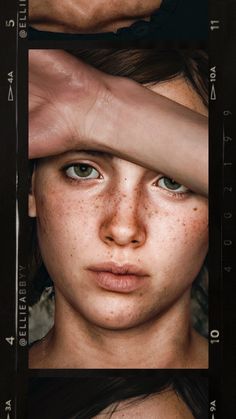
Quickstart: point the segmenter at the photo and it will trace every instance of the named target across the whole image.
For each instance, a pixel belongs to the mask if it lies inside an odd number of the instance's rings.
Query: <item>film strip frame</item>
[[[28,84],[27,57],[27,2],[23,0],[10,1],[6,4],[1,4],[1,102],[2,131],[3,135],[1,145],[1,190],[2,194],[1,213],[2,248],[1,253],[1,328],[0,349],[1,357],[0,402],[0,417],[6,419],[26,417],[27,377],[28,353],[27,354],[28,334],[27,297],[27,283],[25,250],[19,244],[28,240],[25,227],[27,210],[27,194],[23,197],[27,184],[27,150],[28,146],[27,121],[28,100],[27,96]]]
[[[16,27],[17,13],[15,9],[14,4],[10,4],[8,8],[0,11],[3,19],[3,33],[0,40],[1,50],[1,57],[3,50],[5,53],[2,61],[1,72],[1,123],[5,141],[1,145],[1,196],[6,198],[2,200],[0,212],[1,216],[1,226],[2,238],[4,245],[1,251],[1,294],[2,302],[0,310],[1,322],[1,369],[2,373],[0,381],[1,389],[1,417],[14,417],[16,413],[16,403],[15,388],[11,384],[15,382],[16,376],[16,320],[15,316],[16,310],[15,292],[16,286],[16,191],[16,155],[15,151],[17,134],[16,115],[17,66],[16,61]],[[8,54],[5,48],[5,42],[8,38],[9,49]],[[9,164],[5,167],[6,160]]]
[[[221,380],[219,368],[222,362],[221,355],[221,301],[220,297],[221,289],[221,221],[221,216],[220,211],[215,211],[215,208],[220,208],[221,200],[222,162],[221,143],[222,145],[222,130],[220,118],[220,111],[221,105],[218,94],[220,90],[220,75],[221,61],[218,53],[222,46],[222,28],[220,25],[221,15],[220,4],[217,9],[210,10],[209,47],[209,148],[209,245],[209,418],[214,419],[221,416],[222,407],[220,394]],[[212,173],[217,174],[212,177]]]
[[[234,285],[235,269],[235,262],[236,212],[235,196],[236,184],[236,126],[235,122],[236,108],[235,91],[236,93],[236,83],[233,76],[236,68],[236,55],[234,51],[234,47],[236,36],[235,28],[233,28],[236,17],[236,7],[235,2],[229,1],[225,16],[224,29],[225,27],[224,40],[225,40],[222,57],[222,87],[221,91],[222,99],[221,111],[222,131],[223,131],[222,150],[223,159],[222,166],[222,211],[221,215],[222,241],[222,251],[221,266],[223,322],[222,323],[222,340],[223,344],[222,353],[223,358],[222,383],[223,414],[227,416],[235,416],[236,406],[236,399],[235,395],[236,381],[236,359],[235,352],[236,346],[232,334],[233,329],[236,323],[236,318],[234,297],[235,283]]]
[[[1,6],[1,55],[3,59],[1,69],[1,101],[2,129],[4,141],[1,145],[1,190],[3,198],[0,208],[0,214],[3,248],[1,252],[1,281],[2,299],[0,308],[1,326],[0,346],[2,375],[0,381],[0,417],[5,419],[26,418],[27,380],[27,317],[26,313],[27,281],[27,248],[28,244],[27,221],[27,191],[28,187],[27,176],[27,98],[28,80],[27,55],[30,45],[27,41],[27,4],[25,0],[10,1]],[[210,193],[210,240],[211,244],[210,255],[210,310],[209,314],[210,326],[210,360],[209,371],[210,387],[209,418],[233,417],[235,406],[235,385],[236,379],[234,350],[232,337],[236,318],[234,311],[234,283],[235,261],[234,254],[235,232],[235,206],[234,202],[235,182],[235,158],[236,154],[234,117],[236,112],[234,95],[236,59],[233,46],[236,35],[233,29],[233,17],[236,17],[235,1],[210,1],[209,25],[210,85],[210,170],[211,174]],[[53,47],[68,48],[68,43],[55,42]],[[84,43],[83,47],[94,46],[94,42]],[[34,42],[34,48],[43,47]],[[122,45],[127,48],[127,42]]]
[[[210,72],[209,76],[210,86],[210,120],[209,124],[210,140],[210,257],[210,276],[209,285],[210,307],[210,334],[209,338],[210,346],[210,409],[209,414],[212,419],[219,417],[233,417],[235,413],[235,358],[232,340],[232,329],[235,324],[234,301],[233,294],[234,284],[233,277],[235,269],[235,263],[233,253],[235,238],[235,205],[234,201],[236,152],[235,141],[235,124],[232,118],[236,110],[236,106],[234,93],[235,83],[232,76],[235,70],[236,58],[233,48],[236,35],[232,25],[236,12],[235,4],[231,1],[225,2],[220,1],[210,3]]]

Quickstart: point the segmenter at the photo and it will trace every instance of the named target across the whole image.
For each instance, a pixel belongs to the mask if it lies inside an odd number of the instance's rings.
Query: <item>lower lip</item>
[[[143,286],[147,277],[143,276],[129,275],[119,275],[104,271],[91,271],[95,280],[100,287],[107,290],[117,292],[124,293],[128,293],[137,290]]]

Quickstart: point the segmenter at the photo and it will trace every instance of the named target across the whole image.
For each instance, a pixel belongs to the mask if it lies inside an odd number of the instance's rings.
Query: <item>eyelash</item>
[[[90,164],[82,162],[78,163],[72,163],[65,166],[61,169],[69,181],[73,182],[84,181],[94,179],[100,179],[103,177],[100,173],[95,167]],[[164,176],[162,176],[153,183],[154,187],[156,185],[167,193],[172,196],[174,196],[177,198],[181,198],[185,196],[191,192],[190,190],[185,187],[185,186],[180,184],[180,187],[182,187],[186,189],[185,191],[179,192],[166,188],[162,186],[158,185],[161,180],[166,179],[175,182],[174,180],[168,177]],[[96,171],[98,175],[97,177],[88,177],[89,175],[86,177],[81,176],[81,177],[75,174],[75,176],[70,175],[67,173],[69,169],[73,169],[77,166],[86,166],[86,168],[90,169],[90,168]]]
[[[68,180],[72,182],[77,182],[89,180],[94,179],[101,179],[102,177],[102,176],[98,170],[93,166],[90,164],[82,162],[78,163],[72,163],[67,165],[62,168],[62,171]],[[96,177],[87,177],[91,175],[90,174],[87,176],[79,176],[77,173],[77,176],[74,172],[74,178],[71,173],[69,176],[68,172],[70,168],[71,169],[74,170],[77,165],[77,167],[82,166],[86,166],[87,169],[91,169],[97,172],[98,176]]]
[[[154,182],[155,187],[156,185],[164,191],[164,192],[169,194],[170,195],[180,199],[181,198],[185,197],[187,194],[191,193],[191,190],[185,187],[184,185],[180,184],[179,183],[180,187],[185,188],[185,190],[181,192],[177,192],[173,190],[166,188],[162,186],[159,186],[158,184],[161,180],[166,179],[174,182],[177,183],[177,182],[173,181],[175,180],[165,176],[162,176]]]

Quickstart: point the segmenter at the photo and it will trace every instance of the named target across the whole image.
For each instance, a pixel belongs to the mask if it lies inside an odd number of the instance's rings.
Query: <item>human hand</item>
[[[207,118],[170,99],[154,92],[127,78],[108,75],[84,63],[78,59],[63,51],[55,50],[30,50],[30,103],[29,126],[30,137],[29,146],[29,158],[39,158],[62,153],[72,149],[93,150],[107,152],[163,174],[199,193],[206,195],[208,186],[208,131]]]
[[[111,1],[103,0],[30,0],[29,5],[29,15],[30,23],[37,29],[55,32],[78,33],[92,33],[99,32],[116,31],[118,28],[128,26],[140,18],[148,18],[154,11],[160,7],[162,0],[109,0]]]
[[[111,95],[109,85],[110,76],[95,69],[67,53],[63,51],[55,50],[31,50],[29,56],[29,64],[30,68],[29,81],[29,158],[37,158],[57,154],[84,145],[88,148],[93,146],[91,130],[96,131],[98,135],[98,124],[103,132],[109,123],[105,123],[104,118],[109,110],[109,104],[111,101]]]

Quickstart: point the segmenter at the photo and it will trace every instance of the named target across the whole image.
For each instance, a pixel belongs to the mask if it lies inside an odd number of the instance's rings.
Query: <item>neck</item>
[[[187,368],[191,363],[192,342],[193,332],[190,322],[190,292],[188,291],[167,311],[137,327],[121,331],[104,329],[91,324],[69,305],[58,294],[55,311],[55,324],[53,329],[45,339],[45,354],[47,354],[47,364],[52,360],[53,365],[48,365],[47,368],[146,368]]]

